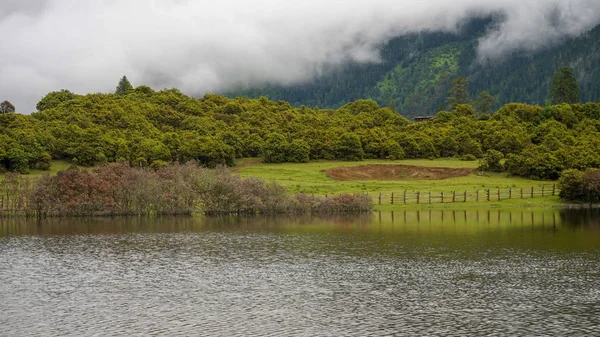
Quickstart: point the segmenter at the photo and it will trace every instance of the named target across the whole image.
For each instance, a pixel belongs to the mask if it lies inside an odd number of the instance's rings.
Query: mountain
[[[368,64],[349,63],[340,68],[331,70],[309,83],[286,87],[280,86],[266,86],[228,94],[234,96],[242,95],[253,97],[265,96],[274,100],[285,100],[294,105],[317,106],[323,108],[336,108],[358,99],[367,98],[373,99],[381,105],[391,107],[408,117],[433,114],[444,106],[451,81],[457,76],[468,77],[471,96],[475,99],[481,91],[487,91],[496,98],[496,107],[509,102],[519,102],[544,105],[549,97],[550,85],[555,72],[561,66],[573,67],[580,86],[582,101],[600,101],[600,26],[577,37],[534,53],[515,53],[497,61],[479,62],[476,51],[478,40],[494,23],[492,19],[477,19],[465,23],[457,34],[443,33],[421,33],[397,37],[381,47],[381,62]]]

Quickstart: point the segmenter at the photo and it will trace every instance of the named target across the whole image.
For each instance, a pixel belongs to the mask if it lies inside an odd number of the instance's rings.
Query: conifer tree
[[[476,110],[480,113],[487,114],[491,113],[496,100],[495,97],[490,94],[486,91],[482,91],[479,95],[475,105]]]
[[[551,89],[551,98],[552,104],[558,104],[567,103],[571,104],[580,103],[580,91],[575,77],[573,73],[573,69],[568,67],[561,67],[555,74]]]
[[[133,90],[133,87],[129,80],[128,80],[126,76],[123,76],[120,80],[117,87],[116,88],[115,94],[120,95],[125,95],[131,90]]]
[[[470,104],[470,97],[468,89],[468,80],[464,77],[456,77],[452,82],[452,86],[449,91],[448,102],[448,108],[452,110],[458,105],[463,104]]]
[[[6,113],[15,112],[15,106],[10,102],[6,100],[1,103],[0,104],[0,113]]]

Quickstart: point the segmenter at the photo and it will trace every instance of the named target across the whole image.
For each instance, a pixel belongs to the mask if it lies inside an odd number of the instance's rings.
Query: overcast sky
[[[157,89],[176,87],[189,94],[197,95],[264,83],[290,84],[311,80],[326,66],[337,65],[347,61],[378,62],[378,46],[397,35],[421,31],[455,31],[458,23],[469,17],[497,14],[504,19],[480,40],[478,53],[481,59],[497,58],[516,50],[534,50],[582,33],[600,24],[600,0],[361,0],[210,0],[0,0],[0,101],[7,99],[21,112],[30,113],[39,99],[49,92],[65,88],[78,93],[113,91],[120,77],[125,74],[135,86],[145,84]]]

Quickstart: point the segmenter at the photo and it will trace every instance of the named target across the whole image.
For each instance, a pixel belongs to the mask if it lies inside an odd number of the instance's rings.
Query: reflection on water
[[[410,211],[373,213],[359,216],[303,217],[278,217],[46,219],[42,220],[0,219],[0,336],[61,335],[279,335],[410,335],[595,335],[600,329],[600,210],[502,211]]]
[[[358,215],[300,216],[239,217],[235,216],[211,217],[148,217],[64,218],[35,219],[13,218],[0,218],[0,237],[12,235],[65,235],[137,233],[161,233],[253,230],[280,230],[291,229],[339,230],[346,229],[373,231],[400,232],[408,230],[412,232],[443,232],[468,233],[504,230],[523,230],[529,228],[542,230],[561,229],[579,230],[589,232],[600,231],[600,209],[564,209],[509,211],[488,209],[490,210],[433,210],[378,212]]]

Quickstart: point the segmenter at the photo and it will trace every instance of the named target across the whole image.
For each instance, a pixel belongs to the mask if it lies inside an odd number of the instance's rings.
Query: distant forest
[[[491,19],[479,19],[465,23],[459,34],[441,33],[427,33],[413,34],[396,38],[383,46],[381,52],[382,62],[374,64],[347,64],[341,69],[333,69],[310,83],[288,87],[270,86],[229,93],[229,97],[242,96],[257,97],[264,96],[274,100],[284,100],[293,105],[326,108],[337,108],[359,99],[373,99],[380,105],[389,107],[407,117],[430,115],[445,108],[446,94],[454,78],[460,76],[468,78],[470,94],[474,101],[481,91],[488,91],[495,99],[495,109],[511,102],[545,105],[554,73],[562,66],[573,68],[580,85],[582,101],[600,101],[600,26],[579,37],[534,53],[520,53],[483,65],[478,62],[476,53],[477,41],[493,23]]]

